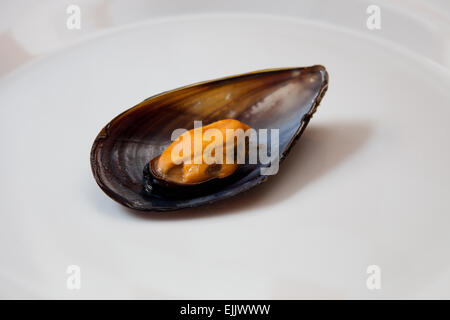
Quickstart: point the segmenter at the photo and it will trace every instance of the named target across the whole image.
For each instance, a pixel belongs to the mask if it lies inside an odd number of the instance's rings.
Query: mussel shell
[[[147,164],[144,168],[144,185],[143,185],[145,194],[153,197],[157,197],[169,199],[184,200],[202,196],[203,195],[212,194],[221,191],[229,185],[239,181],[258,167],[258,165],[246,164],[240,165],[234,173],[224,178],[215,178],[199,183],[190,184],[186,185],[165,180],[154,173],[151,169],[151,164]]]
[[[279,129],[279,155],[280,162],[285,158],[293,144],[301,135],[325,93],[328,85],[328,74],[323,66],[316,65],[311,67],[264,70],[200,83],[165,92],[147,99],[116,117],[103,128],[94,141],[91,152],[91,166],[96,181],[103,191],[113,199],[130,208],[148,211],[168,211],[197,206],[228,198],[253,187],[266,180],[268,176],[260,175],[260,166],[245,166],[228,179],[192,193],[179,192],[175,189],[165,192],[150,192],[146,188],[146,179],[144,171],[149,161],[159,155],[171,142],[172,131],[181,128],[189,130],[193,128],[195,120],[200,120],[206,125],[218,120],[232,118],[242,121],[254,129]]]

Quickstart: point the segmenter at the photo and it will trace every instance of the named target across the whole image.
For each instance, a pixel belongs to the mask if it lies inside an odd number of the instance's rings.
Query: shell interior
[[[189,130],[194,127],[194,121],[200,120],[204,126],[218,120],[232,118],[242,121],[254,129],[279,129],[279,152],[280,162],[287,155],[294,142],[299,138],[325,93],[328,83],[328,75],[325,68],[321,66],[312,67],[265,70],[196,84],[166,92],[149,98],[110,121],[100,132],[94,142],[91,152],[91,166],[95,179],[104,192],[123,205],[135,209],[149,211],[167,211],[202,205],[225,199],[244,191],[266,180],[268,176],[260,175],[260,165],[252,166],[251,170],[244,170],[245,174],[238,174],[224,185],[187,196],[166,195],[145,192],[144,169],[148,162],[160,154],[170,144],[173,131],[181,128]]]

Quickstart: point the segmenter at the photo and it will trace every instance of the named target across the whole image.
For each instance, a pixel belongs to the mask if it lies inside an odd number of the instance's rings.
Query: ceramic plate
[[[1,179],[0,266],[1,296],[7,297],[74,298],[263,298],[386,298],[449,297],[450,258],[448,254],[450,213],[450,152],[448,146],[450,138],[450,75],[448,70],[422,56],[370,34],[301,19],[263,15],[230,13],[181,16],[157,19],[108,32],[31,62],[0,80]],[[103,193],[94,180],[89,163],[90,148],[98,132],[110,119],[151,95],[192,83],[260,69],[311,65],[325,65],[330,75],[329,89],[309,126],[276,175],[262,185],[226,201],[209,206],[160,215],[138,213],[119,205]],[[366,268],[377,265],[382,271],[382,290],[368,290]],[[71,264],[81,267],[81,290],[68,290],[66,270]]]

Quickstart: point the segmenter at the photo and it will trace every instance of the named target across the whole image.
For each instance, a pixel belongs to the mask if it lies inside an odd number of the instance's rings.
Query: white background
[[[449,225],[450,221],[449,118],[450,53],[449,4],[445,1],[236,1],[2,1],[0,13],[0,89],[1,135],[0,298],[350,298],[450,298]],[[89,168],[89,151],[97,132],[114,116],[151,95],[194,82],[263,68],[318,64],[324,64],[330,72],[330,88],[306,132],[281,168],[280,173],[263,185],[226,202],[202,208],[161,215],[137,214],[113,202],[97,187]],[[371,291],[366,288],[366,266],[378,264],[382,271],[382,290]],[[82,30],[66,30],[67,4],[79,4],[82,11]],[[382,11],[382,30],[371,31],[366,28],[367,5],[378,4]],[[82,290],[68,290],[66,268],[71,264],[81,266]]]

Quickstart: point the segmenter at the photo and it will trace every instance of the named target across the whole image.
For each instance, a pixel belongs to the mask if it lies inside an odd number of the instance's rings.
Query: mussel
[[[270,175],[262,173],[264,169],[282,161],[306,127],[325,93],[328,85],[328,75],[324,66],[317,66],[263,70],[195,84],[159,94],[147,99],[111,120],[96,137],[91,150],[91,166],[96,181],[102,190],[113,199],[130,208],[147,211],[169,211],[206,204],[231,197],[255,186],[266,180]],[[276,131],[277,148],[272,149],[275,140],[259,141],[245,140],[245,161],[237,165],[214,161],[207,164],[184,162],[173,164],[167,156],[183,137],[191,137],[198,122],[202,123],[199,131],[206,128],[219,128],[223,132],[230,127],[238,127],[244,130]],[[249,150],[266,150],[273,162],[248,162]],[[225,142],[221,141],[225,150],[236,150],[236,143],[225,146]],[[191,153],[191,160],[195,158],[195,153]],[[181,129],[184,133],[174,134]],[[217,160],[222,158],[213,153]]]

